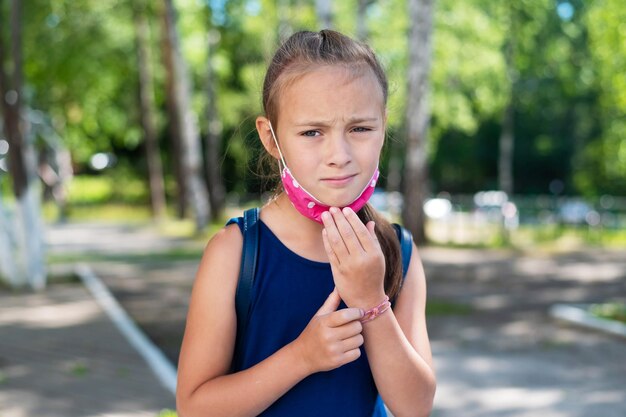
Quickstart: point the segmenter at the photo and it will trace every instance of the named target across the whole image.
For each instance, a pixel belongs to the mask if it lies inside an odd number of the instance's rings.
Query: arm
[[[186,327],[179,362],[177,396],[177,409],[181,417],[205,416],[209,411],[212,416],[257,416],[302,379],[314,372],[335,368],[358,358],[359,347],[364,342],[360,335],[361,327],[358,321],[361,313],[358,309],[346,309],[335,311],[341,300],[335,290],[298,338],[255,366],[241,372],[229,374],[234,348],[236,333],[235,293],[238,278],[242,244],[242,237],[237,226],[232,225],[219,232],[208,244],[200,264],[192,292]]]
[[[363,325],[363,333],[369,362],[378,389],[385,403],[396,417],[409,416],[426,416],[431,413],[436,385],[435,375],[425,319],[426,287],[425,279],[420,259],[414,246],[410,264],[404,284],[393,310],[389,310],[373,320]]]
[[[393,311],[389,310],[374,320],[363,324],[363,334],[370,367],[378,389],[384,401],[396,417],[409,416],[426,416],[431,412],[436,384],[425,319],[426,285],[421,263],[415,247],[404,284]],[[331,209],[332,216],[325,216],[324,242],[333,268],[333,276],[340,294],[348,306],[368,309],[378,304],[384,297],[384,259],[374,232],[373,221],[364,226],[353,211]]]

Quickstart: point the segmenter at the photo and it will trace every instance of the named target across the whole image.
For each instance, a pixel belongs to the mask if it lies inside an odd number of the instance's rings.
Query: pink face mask
[[[293,205],[302,215],[319,223],[322,223],[321,217],[322,213],[329,210],[330,206],[324,204],[303,188],[293,176],[286,164],[272,127],[271,123],[269,124],[272,136],[279,152],[283,168],[281,174],[281,180],[285,191],[289,199]],[[346,206],[357,212],[364,206],[373,194],[379,175],[379,169],[377,168],[365,187],[353,202]]]

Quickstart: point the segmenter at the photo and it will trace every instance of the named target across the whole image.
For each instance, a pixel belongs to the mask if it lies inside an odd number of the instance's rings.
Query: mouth
[[[338,176],[323,178],[320,180],[326,184],[333,186],[342,186],[349,183],[349,182],[357,176],[357,174],[353,174],[349,175]]]

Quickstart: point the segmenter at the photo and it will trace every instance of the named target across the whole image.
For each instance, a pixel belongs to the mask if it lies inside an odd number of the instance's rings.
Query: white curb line
[[[565,304],[555,304],[550,308],[549,313],[551,317],[562,320],[582,326],[601,331],[626,338],[626,324],[611,320],[600,318],[591,314],[586,309],[587,305]]]
[[[78,264],[75,269],[78,276],[116,326],[129,342],[134,347],[147,363],[151,369],[165,388],[175,395],[176,389],[177,372],[175,368],[163,353],[152,342],[130,317],[113,296],[109,290],[93,272],[89,266],[85,264]]]

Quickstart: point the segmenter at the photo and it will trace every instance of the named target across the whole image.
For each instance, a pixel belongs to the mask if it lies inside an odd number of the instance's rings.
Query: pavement
[[[626,260],[625,251],[596,249],[558,254],[437,248],[431,247],[420,250],[427,274],[429,303],[441,311],[428,315],[428,326],[439,383],[432,417],[626,417],[626,339],[565,324],[549,318],[548,308],[556,302],[584,303],[626,299]],[[40,294],[0,292],[0,417],[47,416],[156,416],[164,408],[174,408],[173,395],[163,388],[142,359],[123,338],[80,283],[56,283]],[[162,255],[164,251],[179,248],[201,252],[204,244],[159,236],[148,227],[107,224],[70,224],[49,227],[47,234],[51,254],[106,253],[106,259],[89,264],[125,309],[174,364],[177,360],[189,295],[199,258],[172,259]],[[56,265],[59,270],[69,265]]]
[[[161,385],[141,357],[121,334],[82,285],[75,283],[52,284],[42,293],[14,293],[0,290],[0,417],[64,417],[93,416],[138,417],[157,416],[162,409],[175,408],[174,396]]]

